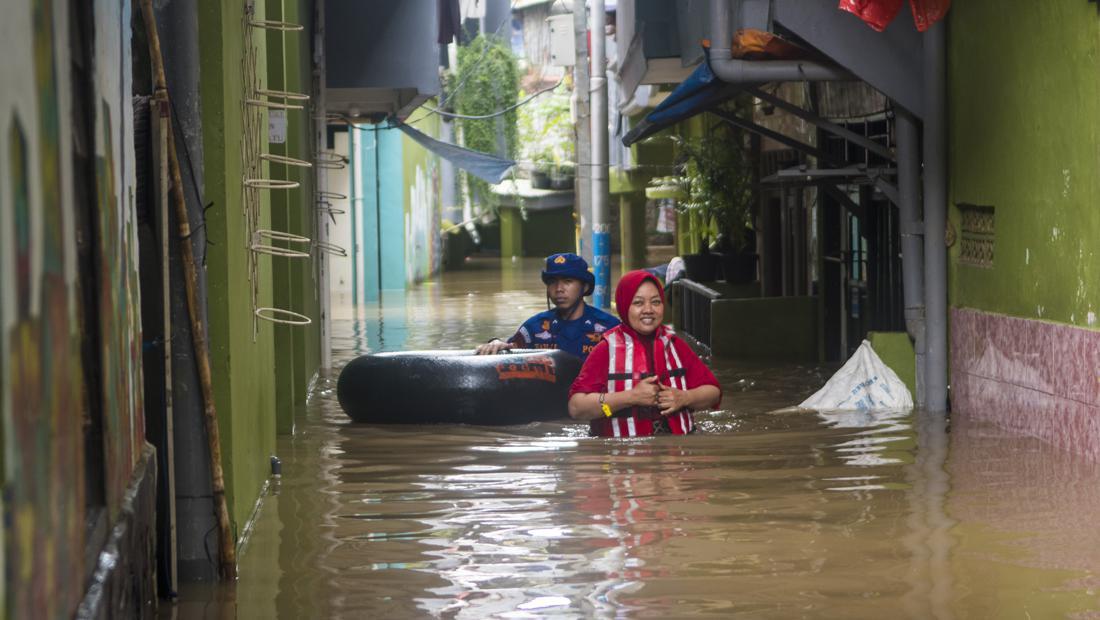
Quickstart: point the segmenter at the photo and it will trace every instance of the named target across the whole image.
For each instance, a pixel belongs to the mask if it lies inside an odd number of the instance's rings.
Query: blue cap
[[[594,291],[595,279],[593,273],[589,271],[587,262],[581,257],[573,253],[561,253],[548,256],[546,260],[546,266],[541,274],[542,280],[545,284],[549,284],[551,278],[574,278],[587,284],[583,296],[589,295]]]

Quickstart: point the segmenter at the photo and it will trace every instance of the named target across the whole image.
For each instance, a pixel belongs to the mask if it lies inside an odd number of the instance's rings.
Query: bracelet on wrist
[[[605,403],[606,393],[600,393],[598,401],[601,409],[605,417],[609,418],[612,417],[613,413],[609,405]]]

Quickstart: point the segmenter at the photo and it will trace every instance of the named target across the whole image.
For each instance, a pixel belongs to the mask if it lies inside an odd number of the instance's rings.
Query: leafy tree
[[[448,100],[452,101],[456,112],[465,116],[486,116],[517,104],[519,72],[517,61],[505,41],[496,37],[479,35],[467,45],[459,48],[457,69],[449,84]],[[517,110],[486,119],[458,119],[464,145],[473,150],[514,158],[517,151]],[[485,181],[463,173],[474,202],[484,207],[491,207],[497,204]]]

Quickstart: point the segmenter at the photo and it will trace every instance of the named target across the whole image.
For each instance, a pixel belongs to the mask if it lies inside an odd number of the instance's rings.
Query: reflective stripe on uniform
[[[622,371],[631,377],[625,380],[625,384],[624,391],[631,390],[634,385],[633,375],[634,371],[634,339],[623,334],[622,336],[625,344],[624,364]]]
[[[609,347],[609,367],[614,373],[617,366],[616,362],[617,358],[617,340],[620,336],[613,332],[607,334],[606,337]],[[607,390],[609,393],[615,391],[614,380],[609,372],[607,384]]]
[[[666,357],[670,351],[675,364],[668,364],[666,358],[666,365],[676,369],[683,370],[683,365],[673,343],[671,341],[667,336],[663,335],[661,339],[666,348]],[[682,374],[679,377],[679,389],[687,391],[686,376]],[[677,377],[672,377],[672,383],[675,385]]]

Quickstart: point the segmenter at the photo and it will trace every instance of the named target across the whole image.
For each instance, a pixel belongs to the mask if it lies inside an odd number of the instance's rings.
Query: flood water
[[[516,427],[370,426],[352,424],[336,403],[334,376],[315,393],[293,436],[279,438],[283,477],[272,484],[241,552],[239,582],[233,590],[186,590],[178,606],[162,605],[162,614],[175,617],[302,618],[516,618],[561,617],[669,618],[742,616],[753,618],[1100,618],[1100,467],[1028,439],[940,415],[768,413],[799,402],[826,381],[832,368],[714,363],[724,389],[723,410],[698,417],[701,434],[626,440],[587,438],[585,425],[554,423]],[[524,318],[544,308],[536,263],[525,262],[503,273],[490,267],[450,274],[334,323],[334,354],[340,366],[359,354],[376,351],[466,347],[511,333]]]

